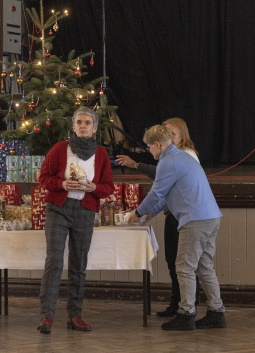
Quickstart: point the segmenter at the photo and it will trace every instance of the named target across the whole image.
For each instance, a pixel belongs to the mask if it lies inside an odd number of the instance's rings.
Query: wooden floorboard
[[[39,322],[39,300],[34,298],[10,298],[9,307],[9,316],[0,315],[0,353],[56,353],[60,352],[81,353],[146,353],[150,352],[167,353],[187,352],[192,353],[215,353],[219,352],[230,353],[255,353],[255,343],[254,326],[255,308],[237,307],[226,307],[227,328],[223,329],[212,329],[181,332],[172,332],[164,331],[160,328],[161,324],[168,320],[156,317],[156,311],[164,309],[165,305],[152,303],[152,314],[148,320],[148,327],[142,327],[142,304],[137,302],[105,301],[97,301],[87,300],[84,304],[84,318],[92,327],[92,332],[78,332],[66,329],[66,300],[59,300],[51,336],[40,334],[36,329]],[[202,317],[207,309],[204,305],[199,305],[197,318]]]

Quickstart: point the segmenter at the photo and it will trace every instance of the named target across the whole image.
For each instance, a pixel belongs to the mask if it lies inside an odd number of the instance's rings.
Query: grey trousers
[[[220,289],[214,268],[214,258],[216,247],[216,238],[220,224],[220,220],[218,217],[217,219],[213,219],[197,221],[192,221],[180,228],[179,233],[179,237],[178,250],[176,262],[176,270],[180,288],[181,300],[179,304],[178,312],[184,314],[195,314],[196,312],[195,304],[196,296],[196,274],[198,277],[206,294],[207,300],[208,310],[217,311],[225,311],[220,295]]]
[[[69,239],[68,243],[69,247],[68,262],[68,295],[67,304],[68,318],[72,317],[81,316],[83,298],[85,287],[85,272],[87,264],[87,255],[90,247],[93,231],[95,212],[81,207],[80,200],[67,198],[65,204],[60,207],[54,204],[49,203],[46,207],[46,215],[45,230],[47,249],[47,253],[44,272],[41,283],[40,293],[41,311],[41,318],[48,317],[53,319],[55,314],[55,305],[58,298],[60,282],[63,269],[63,260],[66,240],[69,233]]]

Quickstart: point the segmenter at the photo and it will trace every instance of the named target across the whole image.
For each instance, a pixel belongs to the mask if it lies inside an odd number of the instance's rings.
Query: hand
[[[137,217],[134,210],[133,212],[132,210],[132,213],[127,221],[129,225],[130,224],[133,224],[140,221],[140,217]]]
[[[125,155],[118,155],[115,157],[117,157],[116,161],[122,166],[126,166],[130,168],[133,168],[135,161],[133,160],[129,157]]]
[[[80,186],[80,190],[82,190],[88,192],[94,192],[92,191],[96,190],[96,186],[92,181],[86,180],[88,181],[79,180]]]
[[[153,217],[150,213],[146,215],[143,215],[141,218],[136,216],[135,211],[133,211],[128,220],[128,224],[136,224],[134,223],[140,222],[139,224],[140,226],[145,225],[150,221]]]
[[[74,180],[68,179],[67,179],[63,181],[62,184],[63,189],[65,189],[67,191],[76,190],[80,188],[80,182]]]
[[[153,218],[153,215],[150,213],[146,215],[146,220],[144,221],[144,225],[145,224]]]

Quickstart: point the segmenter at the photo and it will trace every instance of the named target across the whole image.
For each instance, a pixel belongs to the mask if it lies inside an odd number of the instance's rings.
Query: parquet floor
[[[66,304],[64,300],[58,302],[56,316],[50,336],[40,334],[36,329],[39,322],[39,300],[34,298],[9,298],[9,316],[0,315],[0,353],[7,353],[81,353],[148,353],[152,352],[161,353],[216,353],[220,352],[229,353],[255,353],[255,308],[241,307],[226,307],[227,328],[223,329],[198,330],[186,332],[170,332],[164,331],[160,328],[161,324],[167,320],[156,316],[155,312],[166,308],[163,304],[152,303],[152,314],[148,320],[148,327],[142,327],[142,304],[134,302],[85,301],[84,306],[84,318],[92,327],[92,332],[78,332],[66,329]],[[199,306],[197,318],[202,317],[206,310],[205,306]]]

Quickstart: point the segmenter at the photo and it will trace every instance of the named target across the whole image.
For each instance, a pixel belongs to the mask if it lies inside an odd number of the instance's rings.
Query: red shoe
[[[68,318],[67,324],[67,328],[69,329],[73,329],[81,331],[91,331],[91,326],[83,321],[81,317],[74,317],[69,319]]]
[[[40,333],[45,334],[51,334],[51,327],[53,323],[53,319],[46,317],[42,319],[41,318],[41,322],[40,324],[37,328],[38,331],[40,331]]]

